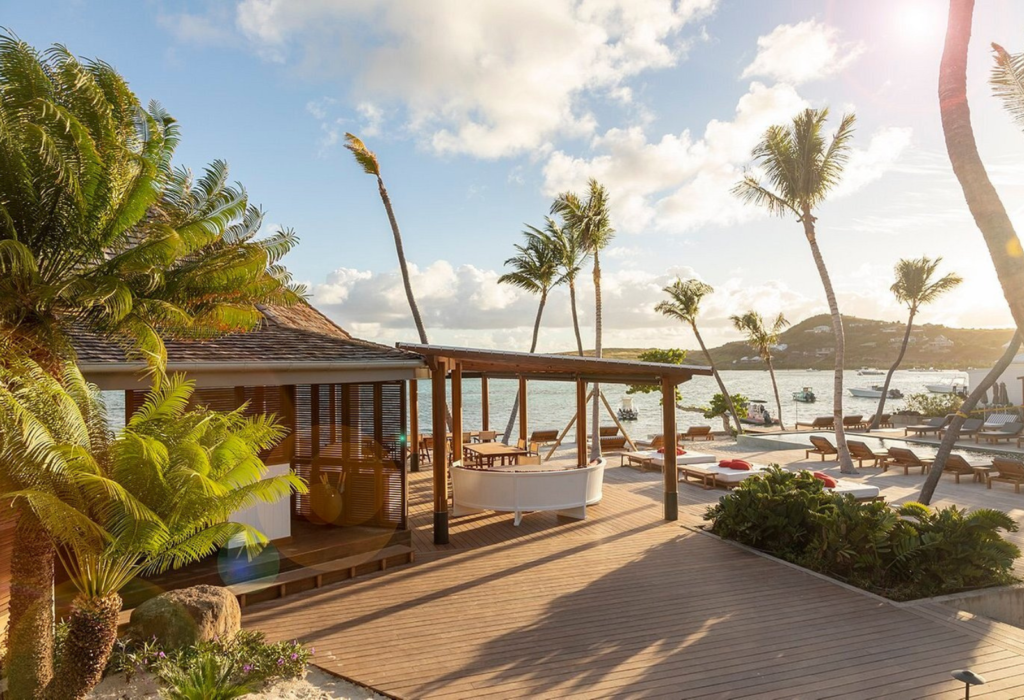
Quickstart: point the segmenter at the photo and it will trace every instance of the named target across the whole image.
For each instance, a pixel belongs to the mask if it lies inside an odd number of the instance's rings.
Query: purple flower
[[[284,658],[282,656],[280,659],[279,657],[277,664],[280,666],[284,664],[285,662]]]
[[[161,659],[167,658],[165,652],[161,651],[158,653],[158,657]]]
[[[243,672],[247,674],[252,671],[253,667],[251,664],[247,664],[243,666]]]
[[[311,647],[310,650],[310,656],[315,655],[315,647]]]
[[[292,661],[294,661],[298,659],[298,654],[296,653],[292,653],[290,657]]]

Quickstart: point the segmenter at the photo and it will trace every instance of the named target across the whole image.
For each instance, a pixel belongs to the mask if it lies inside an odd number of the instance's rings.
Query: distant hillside
[[[931,324],[915,326],[902,368],[964,369],[968,367],[989,367],[997,360],[1012,335],[1012,329],[963,329]],[[819,315],[807,319],[789,328],[782,334],[779,348],[773,354],[775,366],[780,369],[831,369],[833,365],[834,339],[829,315]],[[869,367],[888,368],[896,358],[906,325],[898,322],[887,322],[844,316],[846,336],[846,369]],[[723,369],[760,369],[764,365],[744,342],[736,341],[711,349],[713,360]],[[603,350],[604,357],[620,359],[635,359],[644,348],[608,348]],[[699,350],[689,350],[689,355],[696,364],[703,360]]]

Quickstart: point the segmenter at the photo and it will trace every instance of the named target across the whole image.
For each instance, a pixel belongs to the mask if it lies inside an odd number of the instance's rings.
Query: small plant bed
[[[774,465],[761,476],[748,479],[704,513],[710,532],[895,601],[905,601],[1015,583],[1021,580],[1012,573],[1013,562],[1020,556],[1020,549],[1003,538],[1001,531],[1017,532],[1017,523],[1005,513],[992,509],[961,510],[955,506],[935,510],[915,502],[893,507],[881,502],[859,503],[851,497],[826,492],[821,481],[807,472],[793,473]]]

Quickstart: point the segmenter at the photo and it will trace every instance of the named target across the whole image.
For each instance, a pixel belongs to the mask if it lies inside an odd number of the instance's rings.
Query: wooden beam
[[[626,430],[625,428],[619,420],[616,413],[611,406],[603,392],[601,392],[601,399],[605,407],[617,428],[624,436],[632,451],[638,451],[637,447]]]
[[[434,450],[432,463],[433,501],[433,539],[435,544],[448,544],[449,539],[448,514],[448,452],[446,448],[446,369],[444,361],[435,361],[431,369],[432,394],[431,401]]]
[[[519,376],[519,429],[520,439],[526,442],[529,436],[527,421],[528,412],[527,399],[527,379],[523,376]]]
[[[543,461],[548,461],[553,455],[563,441],[568,432],[575,424],[577,420],[577,416],[575,413],[573,416],[565,427],[560,433],[557,439],[545,457]],[[589,402],[593,394],[592,391],[586,395],[585,402]],[[586,440],[586,432],[584,428],[584,443]]]
[[[588,460],[586,420],[587,406],[589,396],[586,390],[586,384],[582,379],[578,379],[576,383],[576,415],[575,419],[577,424],[576,435],[577,461],[578,466],[585,466]]]
[[[663,433],[665,437],[664,467],[663,471],[664,483],[664,518],[668,521],[678,521],[678,493],[677,452],[678,438],[676,420],[675,395],[675,383],[669,378],[663,378],[662,383],[663,417]]]
[[[460,462],[463,458],[463,418],[462,373],[461,364],[455,363],[451,372],[452,414],[452,457],[454,462]]]
[[[486,376],[481,376],[481,430],[485,431],[489,431],[489,403],[488,380]]]
[[[410,454],[410,470],[414,472],[419,472],[419,413],[418,390],[418,381],[414,379],[408,381],[409,401],[409,434],[407,442],[409,446]]]

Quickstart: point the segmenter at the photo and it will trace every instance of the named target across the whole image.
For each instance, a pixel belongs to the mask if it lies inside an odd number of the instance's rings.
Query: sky
[[[152,0],[0,0],[0,24],[40,49],[57,42],[79,55],[103,59],[120,70],[142,101],[157,100],[179,120],[184,135],[175,160],[198,171],[214,159],[228,160],[232,175],[266,211],[266,229],[294,227],[302,242],[285,260],[297,280],[307,283],[314,304],[355,335],[385,343],[416,339],[397,266],[394,242],[375,184],[343,147],[345,132],[355,132],[375,151],[400,224],[415,290],[431,342],[527,350],[538,299],[497,281],[526,224],[542,226],[553,198],[596,178],[609,189],[615,238],[602,255],[605,347],[695,347],[690,331],[652,311],[676,277],[701,279],[716,288],[702,308],[701,327],[709,346],[739,338],[728,317],[752,309],[798,321],[828,308],[801,226],[791,218],[772,218],[729,193],[751,162],[750,151],[768,126],[784,123],[805,107],[830,107],[833,126],[848,111],[858,118],[853,150],[842,181],[818,212],[818,238],[844,314],[898,321],[907,316],[888,291],[898,258],[943,256],[942,271],[961,274],[963,285],[919,315],[919,321],[966,327],[1009,327],[1011,321],[987,251],[967,209],[944,150],[936,93],[947,6],[940,0],[515,0],[218,0],[183,2]],[[1024,2],[987,0],[978,3],[970,53],[968,93],[981,155],[1017,226],[1024,226],[1024,136],[989,93],[990,41],[1024,52]],[[567,291],[553,292],[543,319],[538,351],[570,350],[574,345]],[[585,345],[593,347],[593,286],[583,273],[578,296]]]

